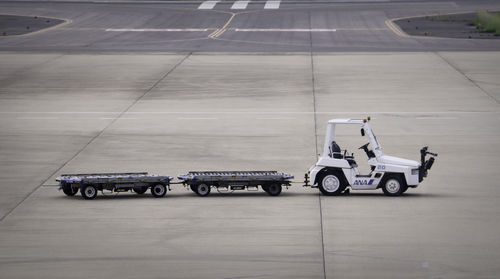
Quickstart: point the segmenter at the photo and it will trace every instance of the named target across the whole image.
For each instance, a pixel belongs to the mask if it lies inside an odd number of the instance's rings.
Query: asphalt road
[[[432,51],[455,50],[500,50],[500,41],[411,38],[399,36],[387,25],[386,20],[402,17],[446,13],[467,12],[481,10],[500,9],[500,2],[490,1],[352,1],[312,2],[282,1],[277,9],[265,9],[265,1],[250,2],[244,9],[232,9],[234,1],[219,2],[211,9],[199,9],[202,2],[158,2],[152,3],[108,2],[96,3],[80,2],[0,2],[1,12],[5,14],[31,15],[36,11],[37,15],[69,20],[67,24],[48,31],[20,37],[0,37],[0,50],[119,51],[213,52],[263,52],[332,51]]]
[[[0,2],[1,13],[48,16],[69,19],[67,24],[43,32],[15,37],[0,37],[0,243],[0,278],[399,278],[497,278],[500,271],[500,213],[498,180],[500,121],[500,54],[497,40],[456,40],[400,37],[385,24],[387,18],[498,7],[497,1],[412,1],[352,3],[281,3],[279,9],[264,9],[265,2],[251,3],[231,19],[233,2],[216,4],[213,10],[197,10],[201,3],[94,3],[45,1],[41,2]],[[428,178],[417,188],[398,198],[385,197],[381,190],[354,192],[349,196],[327,197],[297,183],[276,198],[262,192],[215,193],[203,199],[176,184],[162,200],[128,193],[86,201],[79,196],[68,198],[51,186],[58,174],[72,172],[119,172],[140,171],[175,176],[191,170],[269,169],[293,173],[299,182],[322,148],[327,119],[352,117],[361,118],[372,115],[372,126],[386,154],[417,160],[420,147],[427,145],[440,154]],[[364,153],[356,149],[365,143],[357,128],[339,129],[338,145],[354,153],[361,170],[368,171]],[[208,31],[171,31],[188,28]],[[105,31],[125,28],[137,31]],[[146,32],[136,29],[165,29]]]

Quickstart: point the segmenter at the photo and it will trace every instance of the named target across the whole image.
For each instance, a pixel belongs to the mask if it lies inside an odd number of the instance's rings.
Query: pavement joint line
[[[310,46],[310,53],[311,75],[311,79],[313,108],[314,114],[313,113],[314,125],[315,152],[315,158],[318,153],[318,137],[317,122],[316,107],[315,84],[315,71],[314,62],[313,43],[312,32],[309,32]],[[326,273],[326,264],[325,251],[324,236],[323,221],[322,208],[321,197],[321,193],[318,193],[319,211],[320,222],[321,244],[323,271],[323,278],[325,279],[327,278]],[[309,25],[309,29],[312,29],[312,24],[311,13],[309,10],[308,15]]]
[[[157,81],[149,88],[139,97],[135,100],[123,111],[112,121],[105,126],[102,130],[93,137],[80,149],[76,153],[53,172],[41,183],[33,189],[24,197],[12,208],[5,213],[0,219],[0,223],[4,221],[14,211],[40,188],[47,183],[49,179],[55,175],[62,169],[75,159],[82,152],[99,137],[112,125],[123,115],[129,110],[140,100],[150,92],[162,81],[188,58],[192,53],[190,52],[185,56]]]
[[[495,104],[500,104],[500,101],[495,98],[494,96],[484,89],[468,76],[461,70],[459,68],[449,61],[438,52],[435,52],[435,54],[439,57],[448,65],[457,72],[462,75],[470,82],[476,87],[489,97],[497,103]]]

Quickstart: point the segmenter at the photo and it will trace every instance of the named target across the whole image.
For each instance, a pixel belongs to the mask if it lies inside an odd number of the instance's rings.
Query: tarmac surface
[[[1,14],[31,15],[36,11],[37,15],[68,20],[63,26],[33,36],[15,37],[0,37],[0,50],[75,51],[157,51],[180,52],[245,52],[350,51],[433,51],[456,50],[500,50],[500,41],[488,42],[477,40],[459,40],[451,39],[433,40],[398,35],[398,28],[391,25],[388,20],[403,17],[449,13],[472,12],[479,10],[500,10],[500,2],[491,0],[479,1],[323,1],[282,1],[277,8],[266,8],[266,1],[252,1],[243,9],[231,9],[236,1],[222,1],[208,9],[200,9],[204,3],[200,1],[161,2],[75,2],[39,1],[35,2],[13,1],[0,2]]]
[[[100,14],[143,13],[145,22],[154,9],[145,4],[114,3],[104,4],[42,2],[0,2],[3,11],[67,18],[72,23],[32,35],[0,39],[0,163],[0,278],[379,278],[496,278],[500,272],[500,213],[498,180],[500,121],[500,53],[497,40],[464,41],[441,39],[431,41],[399,36],[391,30],[365,31],[371,37],[391,38],[385,52],[371,43],[372,51],[326,52],[299,47],[287,46],[288,35],[273,36],[286,44],[266,48],[257,44],[226,42],[208,39],[194,43],[178,42],[151,46],[168,52],[134,51],[141,41],[152,42],[151,35],[130,34],[121,46],[118,38],[99,30],[77,31],[62,28],[107,28],[125,28],[114,18]],[[371,115],[373,128],[386,154],[417,160],[419,148],[428,144],[439,156],[426,181],[400,198],[385,197],[381,191],[360,191],[337,197],[320,196],[318,189],[302,188],[298,182],[275,198],[260,192],[212,193],[204,199],[176,184],[164,199],[128,193],[84,200],[79,196],[67,197],[53,186],[56,175],[72,172],[120,172],[139,171],[176,176],[192,170],[277,170],[294,174],[299,182],[320,151],[328,118],[361,118]],[[451,11],[473,7],[475,2],[401,2],[389,3],[344,3],[322,4],[337,15],[358,15],[348,26],[372,21],[371,16],[360,16],[359,8],[382,9],[379,20],[423,12],[425,6]],[[364,152],[356,149],[367,140],[359,136],[359,127],[341,127],[337,141],[342,148],[354,153],[361,170],[368,171]],[[201,26],[199,12],[193,11],[190,19],[167,17],[179,28]],[[363,37],[358,34],[333,41],[332,50],[348,49]],[[216,17],[209,19],[218,31],[226,23],[217,12],[206,12]],[[294,24],[302,19],[299,12],[276,19]],[[268,28],[275,27],[268,17],[248,20]],[[465,51],[421,51],[427,49],[461,49]],[[495,6],[493,1],[480,1],[477,6]],[[230,22],[244,28],[243,17]],[[325,14],[324,21],[336,21],[336,17]],[[402,44],[415,51],[399,51]],[[220,37],[237,35],[224,30]],[[96,43],[83,50],[92,37]],[[95,12],[85,12],[92,5]]]

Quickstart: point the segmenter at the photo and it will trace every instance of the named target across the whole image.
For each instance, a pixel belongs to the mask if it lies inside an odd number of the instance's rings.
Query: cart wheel
[[[133,188],[133,191],[138,194],[143,194],[147,191],[148,187],[139,187],[137,188]]]
[[[166,186],[162,184],[157,184],[151,187],[151,192],[154,197],[159,198],[165,196],[167,191]]]
[[[83,187],[82,187],[80,191],[83,198],[88,200],[93,199],[97,196],[97,188],[93,185],[87,185]]]
[[[282,190],[282,186],[279,184],[274,183],[267,186],[267,193],[272,196],[276,196],[280,195],[280,194]]]
[[[262,185],[261,188],[262,186],[262,190],[263,190],[267,193],[269,194],[269,186],[267,185]]]
[[[338,195],[344,191],[345,187],[341,181],[341,180],[337,174],[333,172],[329,172],[321,178],[318,184],[319,184],[319,188],[321,192],[325,195]]]
[[[190,185],[190,189],[195,193],[197,193],[197,189],[196,185]]]
[[[209,185],[203,183],[196,186],[196,190],[195,192],[200,196],[205,196],[209,195],[211,188]]]
[[[73,196],[77,193],[79,189],[77,187],[73,187],[72,184],[64,184],[63,186],[62,184],[62,189],[65,195],[69,196]]]
[[[388,196],[398,196],[402,194],[406,191],[408,187],[401,177],[402,176],[396,175],[391,175],[389,176],[388,176],[384,183],[382,187],[384,194]]]

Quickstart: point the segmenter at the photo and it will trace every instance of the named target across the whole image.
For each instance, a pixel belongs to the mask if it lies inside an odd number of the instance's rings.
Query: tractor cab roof
[[[332,119],[327,122],[330,124],[361,124],[361,126],[364,122],[364,120],[362,119]]]

